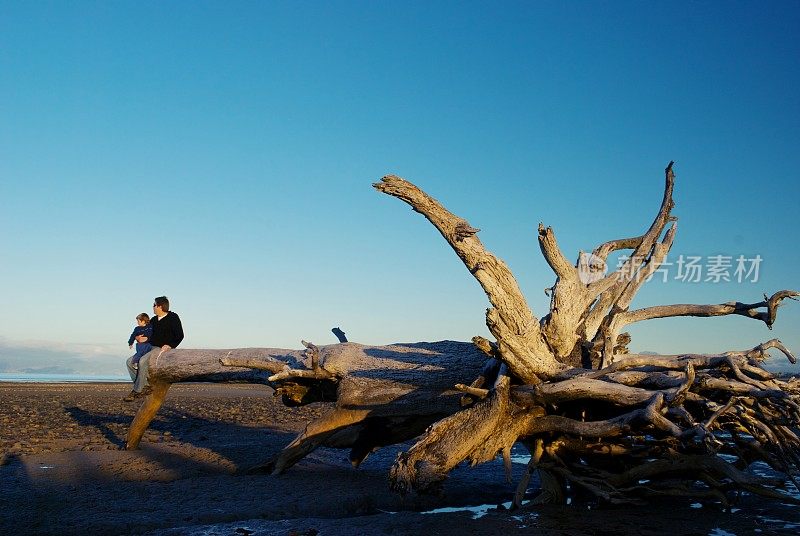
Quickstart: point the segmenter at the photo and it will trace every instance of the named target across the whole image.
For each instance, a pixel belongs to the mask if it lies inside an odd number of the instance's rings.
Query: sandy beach
[[[180,384],[172,386],[165,403],[136,452],[122,450],[126,430],[139,404],[123,402],[129,383],[78,384],[0,383],[0,532],[6,534],[154,534],[238,535],[257,534],[293,535],[334,534],[527,534],[558,535],[611,534],[690,534],[722,536],[728,534],[796,534],[800,528],[800,512],[795,508],[746,496],[728,513],[717,506],[677,502],[633,508],[539,507],[509,513],[496,506],[509,502],[515,485],[506,483],[501,461],[454,470],[441,496],[398,496],[388,489],[387,472],[397,452],[410,446],[402,445],[377,451],[358,469],[351,468],[345,451],[320,448],[281,477],[242,474],[242,470],[272,457],[309,421],[325,409],[320,403],[298,408],[285,408],[265,385]],[[524,451],[520,450],[514,464],[515,483],[524,468]]]

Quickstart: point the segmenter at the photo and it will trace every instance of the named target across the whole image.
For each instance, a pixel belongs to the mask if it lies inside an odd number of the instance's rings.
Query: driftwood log
[[[350,342],[318,347],[305,341],[306,350],[251,348],[224,350],[173,349],[151,359],[148,365],[152,393],[146,396],[129,429],[126,444],[127,449],[137,449],[142,436],[162,404],[170,385],[179,382],[241,382],[269,384],[286,405],[293,406],[316,402],[329,402],[330,406],[321,418],[308,424],[305,430],[276,457],[253,469],[281,473],[319,445],[350,449],[350,461],[357,466],[376,448],[416,438],[431,424],[459,410],[463,394],[454,387],[462,378],[480,375],[483,364],[482,353],[471,343],[443,341],[434,343],[401,344],[386,346],[367,346]]]
[[[267,348],[252,348],[225,350],[182,349],[178,348],[161,353],[155,352],[143,357],[147,360],[148,380],[153,391],[145,397],[128,430],[126,441],[126,449],[137,449],[143,435],[162,405],[171,384],[181,382],[203,381],[216,382],[235,382],[266,383],[270,374],[268,370],[244,369],[233,370],[222,365],[220,360],[226,357],[243,359],[247,358],[270,364],[276,372],[288,366],[296,365],[302,361],[304,352],[290,350]]]
[[[373,187],[406,203],[432,223],[483,288],[491,306],[486,312],[486,324],[496,342],[474,337],[473,344],[448,342],[373,348],[349,343],[318,348],[306,342],[307,351],[235,350],[229,356],[220,351],[175,350],[164,356],[188,369],[203,361],[202,375],[240,374],[242,379],[267,380],[291,404],[334,397],[330,413],[314,422],[265,468],[280,473],[320,444],[349,448],[355,465],[374,448],[420,435],[414,447],[399,455],[390,472],[391,486],[399,492],[437,490],[457,463],[490,461],[501,454],[508,464],[511,446],[520,441],[532,456],[513,503],[522,503],[532,471],[539,472],[541,488],[535,502],[593,499],[612,503],[637,503],[654,497],[681,496],[729,503],[739,492],[751,492],[799,505],[800,500],[782,490],[788,483],[800,491],[796,477],[800,466],[800,382],[777,378],[761,366],[772,348],[795,363],[794,355],[776,338],[749,349],[706,355],[638,355],[628,353],[629,334],[621,330],[632,323],[676,316],[710,317],[731,315],[761,321],[771,330],[780,304],[800,294],[786,289],[750,303],[680,304],[632,308],[634,296],[665,259],[675,239],[677,219],[672,215],[675,177],[671,163],[666,167],[663,199],[649,228],[642,235],[606,241],[571,263],[560,249],[552,228],[538,225],[538,244],[557,280],[547,290],[551,308],[541,319],[534,316],[507,265],[483,247],[476,229],[411,183],[389,175]],[[166,363],[151,368],[151,383],[161,385],[145,403],[131,428],[128,445],[135,446],[170,382],[197,379],[198,375],[170,373]],[[629,250],[628,259],[610,274],[601,271],[610,253]],[[752,471],[758,463],[771,467],[776,476],[768,479]],[[267,378],[239,367],[248,367],[269,374]]]

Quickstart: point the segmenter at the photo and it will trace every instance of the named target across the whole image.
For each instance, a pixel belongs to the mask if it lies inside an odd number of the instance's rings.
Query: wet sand
[[[267,387],[254,385],[174,384],[138,451],[123,451],[125,433],[139,403],[122,402],[130,384],[28,384],[0,383],[0,534],[189,534],[202,535],[513,534],[556,535],[622,534],[673,534],[688,535],[797,534],[800,530],[799,509],[747,496],[729,513],[714,505],[704,506],[683,501],[640,507],[592,509],[567,506],[534,507],[510,513],[494,507],[510,500],[515,485],[506,483],[501,461],[474,467],[460,467],[453,472],[441,496],[398,496],[388,490],[388,470],[397,452],[409,448],[408,444],[379,450],[355,470],[348,464],[346,451],[320,448],[280,477],[241,474],[241,470],[271,458],[309,421],[325,410],[321,404],[286,409]],[[525,463],[514,463],[514,482],[518,480]],[[465,509],[483,505],[481,513]]]

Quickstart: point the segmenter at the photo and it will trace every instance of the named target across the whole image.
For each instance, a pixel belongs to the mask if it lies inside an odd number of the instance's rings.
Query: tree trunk
[[[289,366],[299,366],[304,358],[302,351],[267,348],[254,348],[222,350],[184,349],[178,348],[161,353],[157,350],[147,355],[148,380],[153,390],[144,400],[128,430],[126,441],[126,449],[137,449],[142,437],[160,408],[171,384],[181,382],[233,382],[266,383],[272,369],[277,372]],[[238,368],[233,369],[222,364],[222,359],[249,359],[264,365],[265,369]]]
[[[356,466],[376,448],[408,440],[418,436],[432,423],[461,409],[462,393],[454,387],[461,378],[480,376],[487,358],[474,344],[441,340],[441,342],[375,346],[347,343],[318,347],[308,342],[306,351],[265,348],[218,350],[174,349],[150,360],[148,378],[154,392],[145,398],[128,432],[127,449],[136,448],[142,436],[157,412],[171,383],[197,381],[262,383],[272,386],[288,406],[315,402],[330,402],[331,408],[323,417],[313,422],[276,458],[256,468],[281,473],[319,445],[351,449],[350,460]]]
[[[431,222],[484,290],[491,306],[486,312],[486,324],[496,342],[475,337],[472,344],[447,341],[374,347],[348,343],[319,347],[305,341],[306,351],[263,349],[169,351],[151,363],[150,380],[155,389],[142,406],[129,432],[128,446],[133,449],[161,403],[170,383],[178,381],[261,381],[272,385],[288,405],[330,400],[327,415],[311,423],[280,455],[257,469],[281,473],[319,445],[351,449],[350,459],[356,466],[375,448],[420,436],[414,446],[398,457],[390,472],[392,487],[400,492],[437,490],[454,466],[467,459],[474,464],[495,459],[499,452],[510,465],[510,448],[518,441],[532,449],[529,471],[539,470],[544,488],[537,501],[575,501],[588,495],[609,503],[637,503],[654,497],[679,496],[717,500],[726,504],[735,493],[743,490],[797,504],[799,500],[779,490],[788,478],[799,491],[795,477],[800,467],[800,381],[778,379],[761,366],[771,348],[780,351],[794,364],[794,355],[776,338],[750,349],[709,355],[640,355],[628,353],[630,335],[621,329],[636,322],[679,316],[707,317],[728,316],[760,321],[772,330],[779,306],[800,296],[795,290],[781,290],[760,301],[661,305],[630,309],[636,294],[665,260],[677,234],[677,219],[672,215],[675,178],[671,163],[665,168],[663,197],[651,224],[643,234],[604,242],[571,262],[561,251],[552,228],[540,224],[537,236],[540,250],[557,279],[547,290],[551,308],[540,320],[532,312],[507,265],[483,247],[476,229],[411,183],[395,176],[384,177],[374,188],[403,201]],[[764,478],[747,471],[754,462],[764,462],[784,476],[780,479]],[[630,253],[615,272],[604,273],[610,253],[625,250]],[[528,479],[527,472],[513,502],[521,505]]]

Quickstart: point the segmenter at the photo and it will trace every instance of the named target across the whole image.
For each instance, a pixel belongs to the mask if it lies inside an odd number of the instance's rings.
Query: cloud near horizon
[[[53,373],[64,374],[126,376],[124,361],[129,354],[127,349],[117,344],[84,344],[37,340],[18,341],[0,337],[0,373]]]

